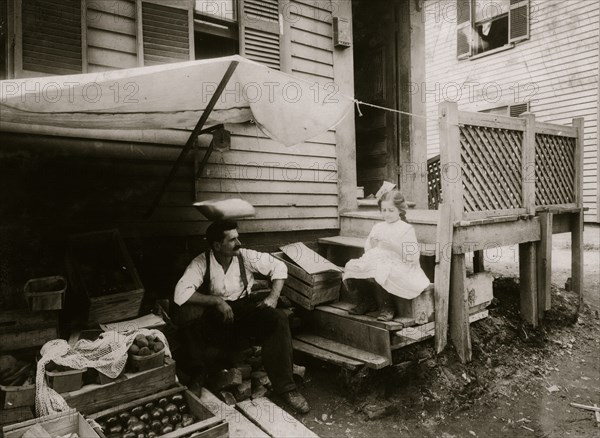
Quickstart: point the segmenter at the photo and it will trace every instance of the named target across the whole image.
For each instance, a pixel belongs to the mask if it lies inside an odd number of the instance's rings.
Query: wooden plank
[[[577,131],[576,127],[556,124],[546,123],[541,122],[537,121],[535,125],[535,131],[540,134],[552,135],[568,137],[577,138]]]
[[[538,325],[537,281],[536,270],[536,260],[535,243],[530,242],[519,244],[519,265],[520,287],[520,312],[523,319],[535,327]]]
[[[324,350],[296,339],[292,339],[293,348],[295,351],[299,351],[308,355],[344,368],[351,370],[355,370],[360,367],[364,366],[364,362],[348,358],[344,356]]]
[[[288,276],[285,283],[290,287],[310,299],[317,298],[320,296],[330,295],[339,292],[339,288],[341,287],[341,277],[336,278],[327,282],[312,286],[305,283],[292,276]]]
[[[373,326],[381,328],[389,331],[402,329],[405,326],[401,323],[393,320],[391,321],[379,321],[373,317],[365,315],[353,315],[348,313],[348,309],[354,306],[352,303],[337,302],[326,305],[321,305],[315,308],[321,311],[343,316],[349,319]]]
[[[299,280],[311,286],[327,283],[334,279],[342,277],[339,271],[328,271],[315,274],[309,274],[293,262],[282,252],[276,252],[271,254],[275,258],[285,263],[288,269],[289,274]]]
[[[167,388],[175,383],[175,362],[169,358],[165,358],[165,365],[161,367],[138,373],[126,374],[125,379],[102,385],[87,385],[76,391],[61,394],[70,407],[77,409],[80,412],[87,415],[131,400],[137,400],[133,403],[138,403],[137,399]]]
[[[21,407],[10,409],[4,409],[0,410],[0,425],[6,425],[23,422],[23,421],[30,420],[34,418],[31,407]]]
[[[313,310],[315,307],[315,303],[313,303],[311,299],[307,297],[295,290],[288,286],[284,284],[282,290],[282,294],[293,302],[308,310]]]
[[[471,348],[469,320],[468,294],[465,285],[466,281],[465,254],[453,254],[451,262],[450,312],[450,329],[452,340],[458,355],[462,363],[470,362],[472,353]]]
[[[318,438],[318,436],[291,415],[264,397],[243,401],[236,404],[237,408],[241,410],[246,416],[271,436],[279,438]]]
[[[253,423],[232,406],[225,404],[205,388],[201,388],[200,399],[206,408],[216,417],[226,421],[229,425],[229,434],[231,438],[267,438],[270,436]]]
[[[117,51],[130,53],[137,57],[136,48],[137,50],[137,43],[135,37],[119,34],[115,34],[107,31],[90,28],[87,31],[87,42],[89,46]],[[102,63],[106,65],[107,60],[103,60]]]
[[[540,222],[540,229],[541,239],[536,245],[537,281],[538,319],[541,321],[544,317],[544,312],[551,309],[551,283],[552,261],[552,245],[553,213],[544,212],[539,214]]]
[[[388,358],[360,349],[352,347],[348,345],[315,335],[307,334],[298,334],[294,338],[305,343],[336,354],[362,362],[369,368],[380,369],[390,364],[392,362]]]
[[[477,113],[461,111],[458,115],[458,123],[466,125],[470,125],[502,129],[517,130],[525,131],[525,122],[519,119],[511,117],[488,113],[483,113],[477,112]]]
[[[94,412],[87,415],[89,418],[96,419],[113,414],[119,412],[123,410],[127,410],[140,405],[156,399],[158,397],[167,397],[180,392],[187,387],[185,387],[179,384],[175,387],[157,392],[156,391],[151,395],[145,396],[141,398],[122,404],[108,408],[98,412]]]
[[[323,312],[317,310],[308,313],[305,317],[306,326],[309,331],[318,335],[358,349],[367,351],[387,358],[391,363],[391,358],[389,332],[386,330],[348,319],[341,316]]]
[[[112,14],[99,11],[96,11],[92,14],[87,14],[87,26],[91,28],[96,28],[118,33],[129,35],[135,37],[136,33],[136,23],[134,20],[121,16],[117,18]]]
[[[99,11],[115,15],[114,19],[116,20],[120,17],[127,17],[133,19],[136,17],[136,6],[134,2],[123,0],[113,0],[109,1],[97,0],[92,1],[88,1],[87,6],[88,10]],[[88,12],[92,19],[94,19],[94,12]]]
[[[578,308],[578,313],[582,310],[583,302],[583,247],[584,243],[583,239],[584,219],[584,214],[582,210],[581,212],[571,215],[571,274],[572,280],[571,289],[578,294],[579,299]]]
[[[440,216],[440,221],[437,228],[437,239],[438,245],[436,253],[436,260],[434,278],[434,298],[436,319],[438,322],[435,332],[435,347],[438,354],[444,349],[447,343],[448,327],[448,316],[450,289],[452,247],[453,239],[453,219],[451,215],[451,207],[446,203],[441,203],[438,208]]]
[[[535,217],[530,219],[515,221],[504,223],[496,223],[467,227],[463,227],[455,229],[453,239],[453,252],[458,253],[464,253],[481,250],[493,249],[518,243],[532,242],[540,240],[540,235],[539,218]]]
[[[452,221],[461,220],[464,209],[463,189],[462,178],[462,161],[460,147],[460,133],[458,125],[458,120],[459,114],[456,102],[442,102],[438,108],[438,124],[439,128],[442,190],[444,194],[444,202],[450,206]]]
[[[338,267],[307,247],[301,242],[297,242],[291,244],[280,247],[280,248],[284,253],[310,275],[328,271],[342,272],[341,268]]]

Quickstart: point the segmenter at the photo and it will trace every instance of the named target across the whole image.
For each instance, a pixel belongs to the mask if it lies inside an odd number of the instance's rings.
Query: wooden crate
[[[35,384],[26,384],[28,385],[14,386],[6,386],[0,385],[0,409],[12,409],[25,406],[33,406],[35,403],[35,392],[36,388]]]
[[[7,351],[40,346],[50,340],[58,338],[58,311],[53,311],[33,312],[23,309],[16,310],[0,311],[0,344],[2,351]]]
[[[81,414],[72,409],[68,411],[41,417],[4,427],[3,430],[4,438],[20,438],[26,433],[29,428],[38,424],[52,436],[62,436],[77,432],[78,437],[93,438],[101,438]]]
[[[169,358],[165,358],[165,364],[161,367],[137,373],[126,373],[116,381],[102,385],[96,384],[89,384],[76,391],[61,394],[69,406],[87,415],[109,407],[128,402],[163,390],[175,384],[176,380],[175,369],[175,362]]]
[[[69,282],[77,301],[84,307],[86,315],[86,323],[90,326],[106,322],[120,321],[138,316],[144,290],[136,269],[129,255],[118,230],[109,230],[70,236],[66,260]]]
[[[341,286],[341,279],[342,273],[337,271],[328,271],[311,274],[296,264],[282,252],[271,254],[277,259],[285,263],[288,270],[288,277],[282,290],[283,295],[304,308],[311,310],[316,306],[323,303],[334,301],[338,299]]]
[[[27,406],[20,407],[9,409],[0,409],[0,425],[5,425],[17,423],[35,418],[34,417],[31,407]]]
[[[199,420],[191,425],[171,432],[161,436],[165,438],[176,438],[198,433],[195,437],[200,438],[225,438],[229,436],[229,432],[228,423],[221,418],[213,414],[196,395],[191,392],[184,386],[177,384],[175,387],[147,397],[143,398],[92,414],[88,417],[100,422],[121,412],[130,410],[137,406],[142,406],[149,402],[153,402],[161,398],[173,396],[175,394],[182,394],[192,414]]]

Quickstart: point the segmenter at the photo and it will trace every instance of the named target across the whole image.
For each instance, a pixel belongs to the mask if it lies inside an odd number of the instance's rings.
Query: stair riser
[[[382,221],[376,219],[366,218],[346,217],[342,216],[340,219],[340,235],[344,236],[367,237],[374,225]],[[412,226],[414,227],[417,239],[420,243],[432,244],[436,242],[436,225],[432,225],[413,223]]]

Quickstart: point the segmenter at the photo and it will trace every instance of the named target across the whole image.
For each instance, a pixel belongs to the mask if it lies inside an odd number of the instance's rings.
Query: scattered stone
[[[232,393],[227,391],[219,391],[219,396],[223,402],[224,402],[228,405],[232,406],[236,404],[237,401]]]
[[[235,397],[238,402],[241,401],[248,399],[252,394],[251,385],[251,381],[247,380],[238,385],[233,389],[233,393]]]
[[[225,369],[218,372],[215,377],[213,381],[214,390],[218,391],[234,386],[240,385],[242,382],[242,375],[240,370],[236,368],[233,368],[229,370]]]
[[[560,391],[559,387],[555,385],[553,385],[551,386],[546,388],[549,393],[552,393]]]
[[[251,398],[254,399],[258,398],[263,397],[268,393],[268,391],[265,387],[261,385],[252,389]]]

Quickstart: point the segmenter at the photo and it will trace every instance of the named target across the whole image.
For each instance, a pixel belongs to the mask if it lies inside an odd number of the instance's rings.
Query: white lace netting
[[[171,357],[171,353],[166,338],[162,332],[152,329],[141,329],[122,333],[112,331],[104,332],[96,341],[80,340],[72,347],[63,339],[50,340],[40,350],[41,357],[37,364],[36,385],[36,397],[35,404],[37,417],[64,411],[71,409],[61,395],[48,386],[45,377],[45,367],[51,361],[58,365],[62,365],[75,369],[93,368],[110,378],[115,378],[119,376],[126,365],[129,348],[138,334],[157,336],[165,346],[165,355]]]

